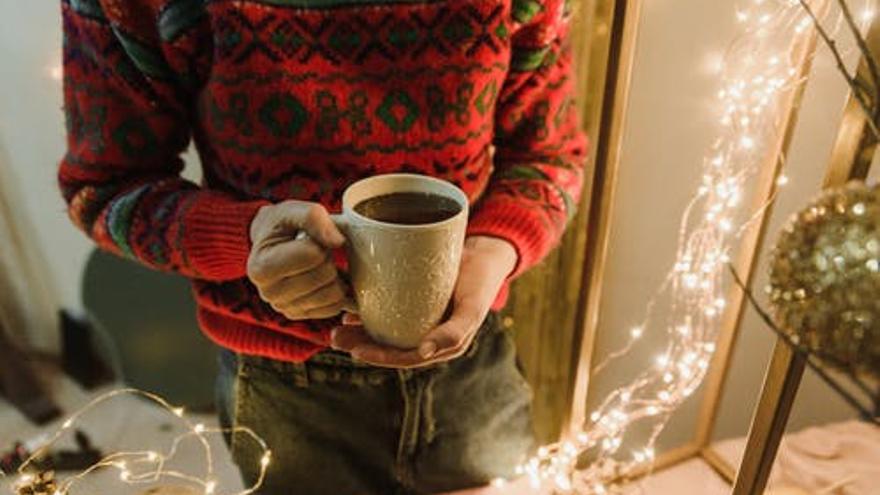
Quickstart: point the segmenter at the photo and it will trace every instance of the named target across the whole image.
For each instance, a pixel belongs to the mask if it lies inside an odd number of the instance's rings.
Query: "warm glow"
[[[171,440],[171,447],[167,452],[141,451],[112,452],[88,468],[59,481],[58,486],[52,495],[72,495],[74,486],[99,468],[116,468],[119,481],[131,484],[151,483],[169,479],[203,488],[204,495],[213,495],[222,488],[214,478],[213,453],[206,436],[226,433],[248,435],[262,450],[258,480],[250,487],[234,493],[237,495],[246,495],[256,492],[262,486],[271,455],[265,441],[248,428],[239,426],[229,429],[208,427],[202,423],[190,423],[185,416],[184,408],[172,406],[160,396],[143,390],[126,388],[107,392],[95,398],[78,411],[65,419],[60,428],[27,458],[19,468],[18,486],[25,485],[35,480],[34,476],[26,471],[31,468],[33,463],[60,440],[84,415],[106,402],[121,395],[134,395],[148,400],[179,420],[186,430]],[[166,464],[174,458],[181,443],[193,437],[202,445],[207,469],[202,477],[166,468]]]
[[[671,413],[695,391],[705,376],[713,353],[721,314],[726,309],[724,273],[743,221],[756,213],[737,209],[751,193],[748,182],[760,168],[769,146],[775,142],[786,98],[800,83],[797,67],[791,66],[792,50],[807,33],[812,21],[803,11],[798,0],[749,0],[733,13],[741,32],[722,58],[709,53],[704,58],[713,72],[718,74],[717,100],[718,137],[707,151],[702,174],[693,203],[682,223],[677,257],[671,264],[670,284],[666,289],[674,302],[668,325],[656,321],[656,330],[646,323],[630,328],[627,347],[612,354],[612,360],[624,355],[648,332],[665,332],[669,340],[651,365],[632,381],[611,392],[589,416],[589,421],[569,439],[542,448],[516,471],[528,475],[534,487],[542,485],[581,494],[603,494],[616,491],[609,473],[622,473],[655,460],[653,442],[634,449],[627,455],[618,452],[629,427],[636,422],[649,421],[656,432],[663,429]],[[581,470],[574,469],[578,453],[590,452],[593,463]],[[788,176],[780,175],[775,184],[783,187],[788,181]],[[572,444],[578,452],[568,452]]]

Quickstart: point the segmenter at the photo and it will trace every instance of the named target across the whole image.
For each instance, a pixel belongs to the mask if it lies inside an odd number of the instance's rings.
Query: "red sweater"
[[[441,177],[460,186],[474,203],[468,234],[496,236],[512,243],[520,254],[516,275],[537,263],[558,242],[580,193],[585,146],[572,97],[574,85],[567,34],[571,12],[565,0],[63,0],[64,40],[64,89],[68,150],[60,165],[59,182],[73,221],[103,248],[161,270],[179,273],[193,280],[201,329],[218,344],[240,352],[301,362],[325,347],[336,319],[292,322],[269,308],[245,276],[250,222],[260,205],[292,198],[318,202],[337,212],[345,186],[373,174],[406,171]],[[200,186],[180,178],[181,153],[193,139],[201,159],[204,180]],[[494,307],[503,305],[505,289]]]

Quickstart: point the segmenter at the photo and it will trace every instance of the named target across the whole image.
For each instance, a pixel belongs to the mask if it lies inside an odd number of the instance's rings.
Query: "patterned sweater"
[[[239,352],[298,362],[325,348],[337,319],[292,322],[270,309],[245,276],[250,222],[260,206],[291,198],[319,202],[336,212],[345,186],[373,174],[405,171],[440,177],[459,185],[474,203],[468,234],[493,236],[510,241],[519,253],[515,276],[539,262],[558,241],[580,193],[585,146],[573,101],[571,52],[567,37],[571,10],[565,0],[62,0],[64,41],[64,93],[68,147],[59,169],[60,186],[72,220],[102,248],[158,269],[180,273],[193,281],[201,328],[216,343]],[[193,140],[204,172],[201,185],[180,178],[181,153]],[[504,304],[506,286],[494,307]]]

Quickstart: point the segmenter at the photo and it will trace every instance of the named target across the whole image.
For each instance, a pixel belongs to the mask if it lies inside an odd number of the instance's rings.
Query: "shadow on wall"
[[[195,304],[189,282],[183,277],[154,271],[106,252],[94,250],[88,259],[83,276],[83,303],[98,330],[109,338],[112,355],[126,384],[160,394],[172,403],[185,405],[191,409],[207,410],[213,407],[213,386],[216,367],[217,348],[203,336],[198,327],[195,315]]]

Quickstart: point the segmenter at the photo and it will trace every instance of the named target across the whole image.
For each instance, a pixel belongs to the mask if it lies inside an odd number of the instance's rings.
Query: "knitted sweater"
[[[239,352],[299,362],[326,347],[336,320],[289,321],[262,301],[244,273],[250,246],[249,224],[260,206],[292,198],[321,203],[332,212],[340,209],[341,191],[356,180],[379,173],[412,172],[443,178],[460,186],[473,203],[468,235],[490,235],[510,241],[520,255],[514,277],[542,259],[559,240],[580,193],[585,147],[575,108],[568,32],[570,12],[565,0],[62,0],[64,39],[64,93],[68,149],[60,165],[59,182],[73,222],[102,248],[161,270],[177,272],[193,280],[201,329],[216,343]],[[198,185],[181,178],[181,153],[193,140],[201,160],[204,180]],[[506,286],[494,307],[504,304]]]

